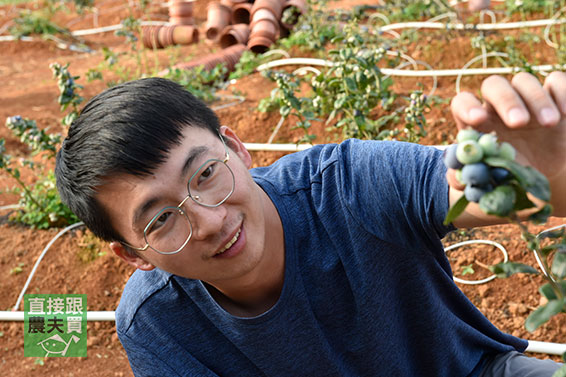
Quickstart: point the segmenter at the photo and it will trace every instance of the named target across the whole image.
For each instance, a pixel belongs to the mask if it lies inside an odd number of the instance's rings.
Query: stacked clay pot
[[[171,25],[167,26],[147,26],[142,29],[142,42],[146,48],[163,48],[170,45],[179,44],[184,45],[198,42],[199,36],[198,30],[196,27],[189,25]]]
[[[217,53],[212,54],[199,58],[198,58],[186,63],[182,63],[174,66],[174,68],[185,69],[192,69],[201,66],[206,70],[211,70],[219,64],[224,64],[229,71],[233,71],[241,56],[247,48],[247,46],[243,44],[236,44],[224,49]]]
[[[263,53],[275,42],[279,34],[279,20],[281,16],[283,8],[283,2],[280,0],[256,0],[253,5],[251,10],[250,35],[248,43],[248,47],[255,53]]]
[[[220,37],[220,33],[231,23],[232,12],[231,8],[225,5],[218,2],[214,2],[208,4],[207,11],[206,36],[207,39],[215,41]]]
[[[194,0],[171,0],[169,3],[169,23],[175,25],[194,25],[193,10],[193,6]]]

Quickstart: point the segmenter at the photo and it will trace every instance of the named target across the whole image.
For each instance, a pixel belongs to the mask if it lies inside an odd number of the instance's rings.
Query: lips
[[[227,250],[237,241],[241,233],[242,228],[239,228],[237,232],[231,240],[220,250],[214,255],[217,256],[224,253]]]

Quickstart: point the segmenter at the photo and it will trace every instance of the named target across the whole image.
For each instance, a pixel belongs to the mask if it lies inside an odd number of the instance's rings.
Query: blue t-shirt
[[[274,202],[282,221],[285,237],[285,281],[279,300],[270,310],[254,318],[236,317],[223,310],[212,298],[201,281],[177,277],[157,269],[149,272],[136,271],[128,282],[116,313],[118,334],[136,376],[407,376],[461,377],[477,375],[483,355],[526,348],[526,342],[499,331],[478,311],[453,282],[451,269],[439,240],[452,228],[441,225],[448,208],[448,191],[440,152],[433,148],[405,143],[348,140],[339,145],[317,146],[307,151],[286,156],[271,166],[252,170],[252,176]]]

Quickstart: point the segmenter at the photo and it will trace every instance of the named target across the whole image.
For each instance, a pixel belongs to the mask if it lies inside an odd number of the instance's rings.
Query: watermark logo
[[[25,294],[24,299],[24,356],[29,357],[87,357],[86,294]]]

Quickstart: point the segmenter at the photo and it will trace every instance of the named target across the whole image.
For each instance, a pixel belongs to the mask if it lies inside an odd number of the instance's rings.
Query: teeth
[[[222,253],[224,252],[232,246],[237,240],[240,234],[241,230],[242,229],[239,229],[235,236],[217,253],[217,255]]]

